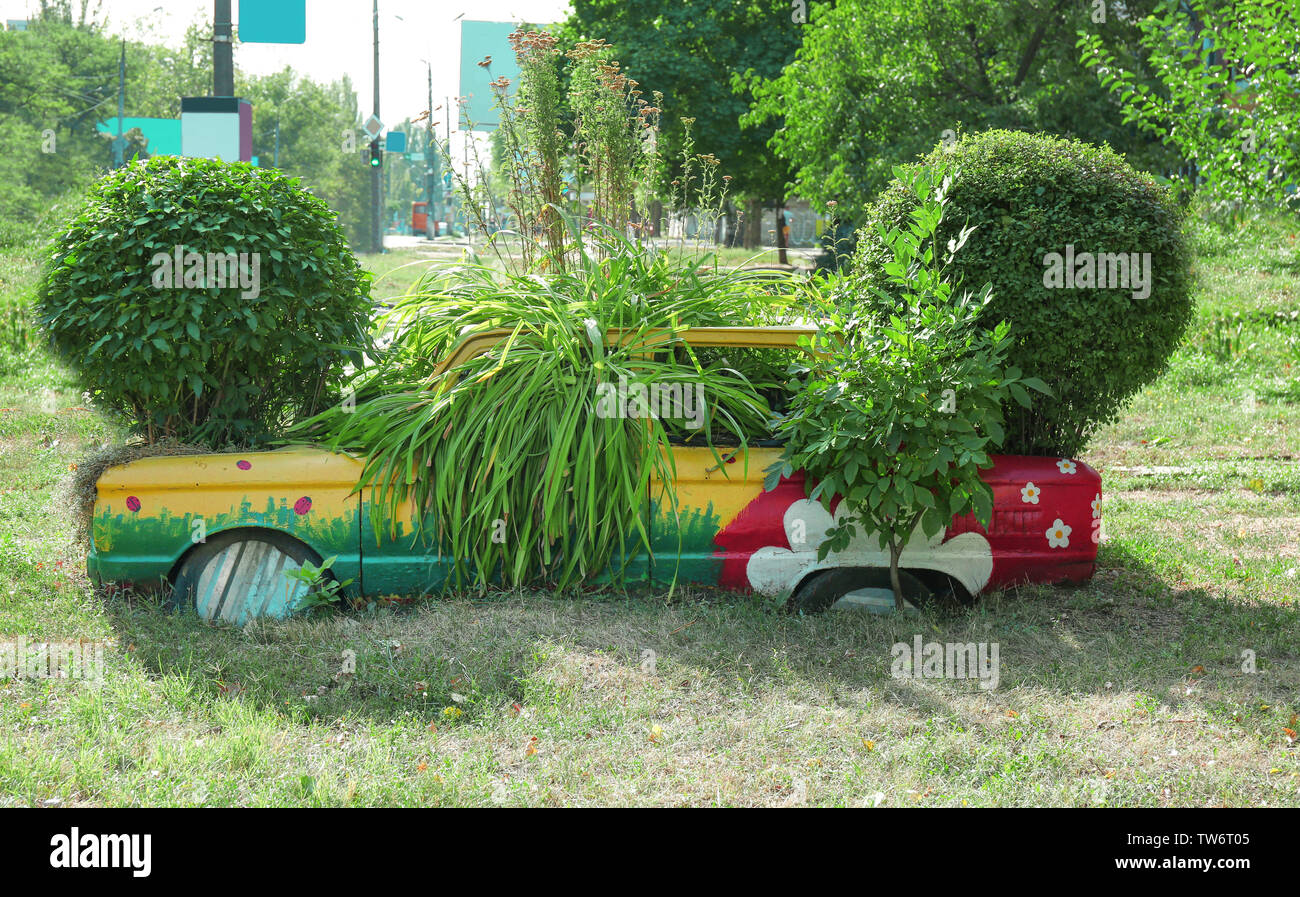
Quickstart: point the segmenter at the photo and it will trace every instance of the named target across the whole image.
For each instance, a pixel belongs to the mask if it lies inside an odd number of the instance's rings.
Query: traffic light
[[[370,144],[367,158],[371,168],[379,168],[382,164],[382,151],[379,140],[375,139]]]

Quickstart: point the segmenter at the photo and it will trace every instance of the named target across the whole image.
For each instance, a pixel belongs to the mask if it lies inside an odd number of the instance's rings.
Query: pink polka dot
[[[299,515],[305,515],[311,508],[312,503],[309,497],[303,496],[294,505],[294,512]]]
[[[126,500],[126,508],[132,512],[138,512],[141,508],[141,503],[138,497],[134,496],[129,496]]]
[[[238,460],[236,466],[241,470],[247,470],[251,469],[251,463],[246,460]]]

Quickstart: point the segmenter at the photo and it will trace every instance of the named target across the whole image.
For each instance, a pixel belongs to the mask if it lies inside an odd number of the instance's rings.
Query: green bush
[[[277,171],[205,159],[162,157],[129,165],[94,184],[80,209],[54,239],[38,293],[37,321],[101,407],[153,441],[164,438],[215,445],[257,445],[336,401],[345,367],[366,343],[370,316],[369,275],[361,271],[327,205]]]
[[[944,241],[957,238],[964,226],[975,229],[952,263],[950,273],[970,290],[991,283],[994,297],[980,318],[988,330],[1004,319],[1010,324],[1016,342],[1006,361],[1047,384],[1053,394],[1034,401],[1032,408],[1008,407],[1004,452],[1077,456],[1098,427],[1115,419],[1128,399],[1162,372],[1192,317],[1188,248],[1183,213],[1167,189],[1107,148],[1049,136],[990,130],[933,151],[921,164],[940,166],[955,174],[940,235]],[[873,203],[854,258],[854,299],[879,323],[896,311],[873,297],[872,289],[887,286],[893,255],[878,227],[905,229],[922,199],[897,179]],[[1063,276],[1067,243],[1078,254],[1150,253],[1149,295],[1130,281],[1130,288],[1069,287]],[[1054,270],[1061,272],[1062,284],[1047,285]],[[1101,269],[1109,285],[1110,265]]]

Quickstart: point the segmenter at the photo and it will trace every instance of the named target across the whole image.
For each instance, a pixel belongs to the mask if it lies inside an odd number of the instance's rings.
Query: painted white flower
[[[1061,459],[1056,462],[1059,471],[1065,474],[1075,474],[1077,470],[1076,462],[1068,459]]]
[[[889,567],[889,549],[880,549],[876,534],[864,534],[860,524],[845,551],[830,554],[819,564],[817,555],[826,531],[843,519],[847,511],[843,502],[839,505],[833,518],[819,502],[805,498],[794,502],[784,511],[783,524],[787,540],[794,550],[779,546],[766,546],[758,549],[747,559],[746,574],[752,588],[760,594],[784,595],[810,570],[846,566]],[[944,543],[944,528],[928,540],[918,526],[900,558],[900,567],[941,571],[959,581],[973,595],[986,586],[991,576],[993,563],[991,548],[984,535],[975,532],[962,533]]]
[[[1067,548],[1069,545],[1069,536],[1073,529],[1064,523],[1059,517],[1045,533],[1049,543],[1049,547],[1056,548]]]
[[[1098,520],[1101,516],[1102,510],[1102,503],[1100,494],[1098,493],[1092,501],[1091,504],[1093,518]]]
[[[1023,503],[1039,504],[1041,489],[1031,482],[1029,482],[1020,490]]]

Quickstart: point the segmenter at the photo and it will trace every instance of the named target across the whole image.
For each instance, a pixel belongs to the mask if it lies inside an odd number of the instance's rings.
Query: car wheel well
[[[206,545],[210,545],[219,540],[223,542],[234,542],[244,538],[260,536],[274,536],[273,541],[291,540],[319,557],[319,553],[303,540],[285,531],[271,527],[239,526],[208,534],[204,540],[193,543],[176,560],[168,572],[167,581],[168,585],[174,585],[177,576],[187,560],[197,551]]]
[[[822,604],[824,596],[813,597],[819,591],[818,580],[824,586],[833,579],[839,582],[854,575],[871,580],[880,587],[889,587],[889,570],[887,566],[846,565],[820,568],[807,573],[791,591],[786,607],[791,610],[797,610],[810,599],[815,604]],[[930,593],[928,600],[936,600],[942,603],[954,602],[964,604],[972,602],[970,592],[955,578],[943,572],[925,568],[901,567],[899,571],[905,594],[923,591]]]

